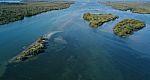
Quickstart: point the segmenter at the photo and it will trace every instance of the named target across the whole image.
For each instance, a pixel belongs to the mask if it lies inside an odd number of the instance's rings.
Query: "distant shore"
[[[125,2],[121,1],[123,2],[100,2],[100,3],[110,6],[112,6],[112,8],[123,11],[128,11],[129,10],[134,13],[143,14],[150,14],[150,2]]]
[[[28,17],[32,16],[45,12],[53,10],[59,10],[69,8],[70,6],[73,2],[42,2],[26,3],[16,3],[18,2],[8,3],[3,2],[1,3],[0,4],[0,25],[7,24],[11,22],[13,22],[24,19],[24,17]]]

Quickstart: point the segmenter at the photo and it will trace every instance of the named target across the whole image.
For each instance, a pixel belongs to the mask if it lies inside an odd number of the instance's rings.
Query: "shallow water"
[[[52,11],[40,14],[32,17],[26,18],[23,20],[0,26],[0,72],[1,76],[0,80],[149,80],[150,78],[150,36],[149,38],[150,32],[150,15],[143,14],[139,14],[115,10],[108,6],[103,5],[95,3],[82,3],[77,2],[70,7],[70,8],[62,10],[56,11]],[[18,64],[7,64],[8,59],[9,60],[23,50],[23,48],[29,45],[33,42],[40,36],[49,32],[54,32],[57,31],[63,31],[57,35],[53,35],[50,39],[49,45],[45,52],[31,60]],[[112,29],[115,24],[125,18],[132,18],[141,20],[145,21],[147,26],[143,29],[135,33],[131,36],[127,38],[120,38],[113,34]],[[82,19],[82,15],[86,12],[101,13],[111,13],[119,16],[119,19],[105,24],[98,29],[94,29],[89,26],[87,22]]]

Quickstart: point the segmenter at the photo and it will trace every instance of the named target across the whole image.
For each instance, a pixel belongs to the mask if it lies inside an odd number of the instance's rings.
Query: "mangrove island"
[[[116,25],[113,29],[114,33],[119,36],[121,37],[125,37],[132,34],[132,33],[141,29],[144,27],[145,27],[145,23],[139,20],[131,19],[125,19],[123,20],[117,24]]]
[[[111,14],[97,14],[85,13],[83,16],[84,20],[88,21],[89,23],[90,21],[90,26],[94,28],[96,28],[102,25],[107,22],[112,21],[118,18],[119,17]]]
[[[35,56],[36,56],[41,53],[44,52],[44,51],[46,47],[47,42],[48,44],[48,38],[47,38],[43,36],[38,39],[26,49],[23,51],[18,55],[13,58],[8,62],[12,63],[21,62],[29,59]]]

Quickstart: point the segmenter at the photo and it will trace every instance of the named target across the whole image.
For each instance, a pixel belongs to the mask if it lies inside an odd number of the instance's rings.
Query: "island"
[[[90,21],[90,26],[94,28],[97,28],[107,22],[112,21],[118,18],[119,17],[111,14],[97,14],[85,13],[83,16],[84,20],[88,21],[89,23]]]
[[[122,22],[117,23],[113,29],[113,32],[117,35],[121,37],[126,37],[134,33],[134,32],[139,30],[145,27],[145,23],[143,21],[132,19],[125,19],[121,21]]]
[[[57,10],[69,8],[70,6],[73,2],[30,2],[32,3],[26,2],[14,3],[0,2],[0,25],[6,24],[12,22],[24,19],[24,17],[28,17],[39,14],[43,12],[54,10]]]
[[[44,37],[46,36],[42,36],[39,38],[32,44],[26,49],[23,51],[18,55],[12,58],[9,62],[11,63],[15,63],[22,62],[36,56],[40,54],[41,53],[43,53],[47,45],[46,45],[48,42],[48,38]]]
[[[100,2],[100,3],[110,6],[112,6],[112,8],[123,11],[130,11],[134,13],[145,14],[150,14],[150,2],[112,2],[108,1],[110,2]]]

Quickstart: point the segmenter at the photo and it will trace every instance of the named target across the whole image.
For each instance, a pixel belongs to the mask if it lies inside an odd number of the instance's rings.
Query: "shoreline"
[[[56,10],[60,10],[69,8],[73,2],[63,2],[65,3],[59,2],[52,2],[48,3],[42,2],[36,2],[34,3],[16,3],[18,4],[14,3],[15,4],[11,3],[2,3],[0,6],[0,10],[2,13],[0,15],[0,25],[3,25],[11,23],[17,21],[22,20],[26,17],[30,17],[46,12]],[[11,12],[11,16],[10,14]]]
[[[132,3],[128,2],[100,2],[98,3],[103,4],[107,6],[110,6],[114,9],[122,11],[128,11],[128,10],[133,13],[142,14],[150,14],[150,5],[149,7],[150,2],[145,3],[143,2],[134,2],[136,3],[130,2]]]

